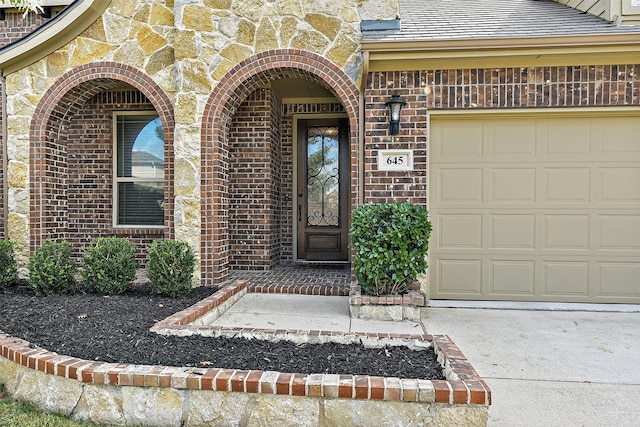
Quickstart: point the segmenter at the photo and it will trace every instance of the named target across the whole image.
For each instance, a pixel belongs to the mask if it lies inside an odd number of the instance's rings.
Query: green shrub
[[[75,292],[77,288],[75,276],[77,270],[75,263],[71,257],[72,252],[72,248],[70,243],[64,240],[59,242],[49,240],[44,242],[30,257],[29,265],[30,277],[30,285],[34,290],[37,296],[43,296],[53,294],[66,294]]]
[[[14,256],[15,250],[13,243],[7,240],[0,240],[0,290],[3,289],[12,283],[17,280],[17,264]]]
[[[101,237],[93,240],[83,258],[83,265],[82,275],[84,284],[90,292],[100,293],[108,295],[120,294],[128,289],[135,278],[136,270],[135,245],[127,239],[112,237]]]
[[[189,294],[192,285],[191,280],[194,272],[195,264],[195,257],[191,248],[186,242],[171,240],[155,240],[151,246],[149,252],[149,257],[147,265],[147,277],[149,278],[154,293],[166,295],[172,297]]]
[[[354,256],[352,268],[365,294],[377,296],[385,294],[402,294],[408,292],[408,286],[417,280],[417,275],[426,271],[427,267],[426,257],[431,229],[431,224],[428,220],[428,212],[424,207],[410,203],[361,205],[352,212],[350,230]]]

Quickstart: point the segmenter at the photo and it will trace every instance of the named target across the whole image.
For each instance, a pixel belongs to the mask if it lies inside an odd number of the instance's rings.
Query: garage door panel
[[[598,215],[598,226],[597,234],[599,237],[599,247],[601,250],[640,251],[640,215]]]
[[[591,200],[591,172],[590,168],[548,167],[544,169],[544,201],[550,203],[589,203]]]
[[[613,262],[601,262],[598,263],[599,295],[613,297],[640,298],[640,265],[637,263]]]
[[[589,293],[589,262],[585,261],[559,261],[555,260],[551,261],[543,261],[543,296],[578,296],[587,297]]]
[[[600,190],[600,201],[611,203],[640,203],[640,175],[640,167],[603,167],[599,168],[600,181],[601,185]]]
[[[431,135],[439,135],[434,147],[430,138],[429,157],[429,209],[434,228],[429,256],[432,298],[544,301],[640,303],[640,111],[634,116],[623,117],[567,114],[514,116],[500,115],[495,117],[472,115],[470,120],[432,116]],[[464,138],[478,138],[472,142]]]
[[[482,233],[483,227],[481,214],[440,214],[434,222],[437,226],[437,237],[438,247],[442,249],[482,249]]]
[[[505,159],[512,162],[515,157],[519,161],[525,161],[529,159],[535,159],[537,146],[536,139],[537,132],[535,123],[525,120],[517,120],[508,122],[487,123],[484,127],[491,127],[492,132],[488,146],[492,147],[490,153],[493,155],[491,160],[498,161]],[[484,135],[487,136],[486,130]]]
[[[478,299],[482,294],[482,260],[476,259],[439,259],[437,264],[438,274],[436,281],[438,292],[451,295],[460,295],[471,296]]]
[[[526,249],[535,249],[535,215],[525,214],[495,214],[490,216],[491,220],[491,226],[490,230],[491,240],[491,249],[513,249],[517,250]]]
[[[515,296],[519,297],[524,295],[531,296],[535,296],[535,262],[532,260],[490,260],[491,267],[490,294],[494,296]]]
[[[590,225],[590,215],[566,215],[548,214],[544,216],[544,245],[543,249],[560,250],[589,250]]]
[[[440,168],[438,172],[438,179],[437,183],[439,190],[439,202],[444,203],[482,203],[483,199],[483,168],[468,169],[460,168]]]
[[[615,160],[620,159],[620,155],[623,154],[627,160],[640,161],[640,145],[639,141],[640,135],[640,120],[636,119],[622,118],[610,118],[606,120],[600,120],[603,135],[601,148],[602,152],[603,160]]]
[[[536,168],[531,168],[521,167],[519,168],[490,168],[490,175],[491,188],[490,193],[490,201],[493,203],[535,203],[536,199]]]
[[[564,119],[550,120],[547,122],[541,122],[543,125],[547,123],[545,137],[544,152],[548,158],[555,160],[561,159],[568,160],[575,160],[581,158],[586,159],[591,155],[592,145],[591,141],[592,133],[590,124],[578,119]]]
[[[483,127],[481,122],[470,122],[462,126],[449,126],[438,129],[434,135],[434,148],[433,153],[434,159],[449,159],[454,158],[458,161],[476,161],[482,158],[483,154]]]

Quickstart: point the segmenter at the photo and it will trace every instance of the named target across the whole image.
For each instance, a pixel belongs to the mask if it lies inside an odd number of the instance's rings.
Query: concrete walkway
[[[492,389],[493,404],[490,411],[490,426],[640,426],[640,312],[549,311],[449,308],[429,308],[424,323],[429,334],[448,334]]]
[[[445,334],[450,336],[491,388],[493,397],[489,426],[640,426],[640,313],[637,306],[626,312],[611,312],[608,306],[590,306],[593,311],[570,311],[574,308],[586,309],[570,304],[567,311],[555,306],[540,310],[531,310],[532,305],[520,305],[519,309],[453,308],[429,307],[422,322],[387,322],[350,319],[347,297],[291,295],[287,294],[247,294],[213,324],[244,327],[411,333]]]
[[[289,294],[276,294],[248,293],[215,321],[211,325],[251,328],[321,330],[349,332],[376,332],[421,334],[425,332],[420,322],[392,322],[369,320],[351,319],[349,315],[349,308],[348,297],[340,296],[313,296]]]

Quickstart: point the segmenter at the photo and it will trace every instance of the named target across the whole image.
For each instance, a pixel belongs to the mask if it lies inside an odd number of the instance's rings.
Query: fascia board
[[[454,67],[535,66],[546,66],[580,64],[597,65],[609,63],[640,63],[640,33],[627,33],[629,34],[523,38],[501,39],[477,39],[459,40],[363,42],[362,50],[369,53],[370,71],[413,70],[438,67]]]

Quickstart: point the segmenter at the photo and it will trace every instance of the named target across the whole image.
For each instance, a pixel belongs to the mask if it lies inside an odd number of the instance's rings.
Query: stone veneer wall
[[[368,203],[403,201],[408,200],[427,205],[427,142],[428,138],[427,111],[434,110],[545,108],[622,106],[640,105],[640,65],[620,65],[532,67],[518,68],[431,70],[404,72],[377,72],[369,74],[365,96],[366,113],[365,182],[365,198]],[[413,172],[386,172],[377,170],[377,150],[389,148],[412,149],[415,155]],[[384,103],[396,92],[408,102],[403,110],[399,136],[389,136],[387,132],[387,112]]]
[[[0,47],[3,47],[24,37],[53,18],[62,8],[53,8],[49,19],[31,12],[26,15],[14,9],[4,9],[4,19],[0,20]],[[3,110],[4,106],[0,101],[0,164],[5,155],[3,142],[5,139],[3,122],[5,113]],[[0,239],[5,239],[5,207],[4,192],[0,197]],[[0,189],[3,188],[5,180],[5,168],[0,166]],[[4,95],[5,89],[2,81],[0,81],[0,100]]]
[[[197,254],[213,246],[208,240],[221,231],[212,228],[202,214],[209,214],[211,205],[200,208],[206,191],[201,189],[201,182],[213,182],[208,158],[203,156],[203,145],[208,146],[205,115],[221,82],[236,79],[247,80],[250,76],[244,69],[228,74],[238,63],[268,52],[295,52],[317,54],[319,68],[315,78],[342,88],[348,87],[341,80],[345,78],[355,87],[361,71],[361,60],[359,52],[360,12],[367,8],[376,15],[377,2],[329,0],[325,2],[284,0],[275,4],[221,0],[167,0],[149,1],[112,0],[104,14],[76,39],[48,56],[7,77],[9,166],[7,171],[9,184],[8,201],[10,211],[7,234],[23,251],[20,261],[24,265],[29,248],[40,243],[39,229],[56,225],[45,220],[31,193],[28,181],[33,174],[28,141],[39,141],[46,132],[39,124],[49,120],[54,107],[46,104],[64,99],[71,104],[80,93],[71,92],[74,84],[65,81],[74,78],[74,69],[85,73],[94,66],[107,63],[134,70],[133,74],[84,74],[85,82],[100,78],[131,82],[140,81],[138,74],[146,76],[147,82],[132,85],[148,95],[145,87],[162,90],[155,99],[167,97],[175,114],[170,130],[175,133],[175,178],[172,182],[172,199],[164,237],[175,237],[189,242]],[[351,87],[340,96],[352,112],[357,95]],[[225,243],[216,247],[216,252],[225,255]],[[271,79],[288,77],[275,71]],[[162,115],[163,111],[154,100],[155,109]],[[310,75],[311,68],[296,77]],[[210,265],[204,265],[205,270],[214,270]],[[356,135],[355,120],[352,131]],[[224,225],[215,218],[214,223]],[[64,83],[57,80],[64,76]]]

